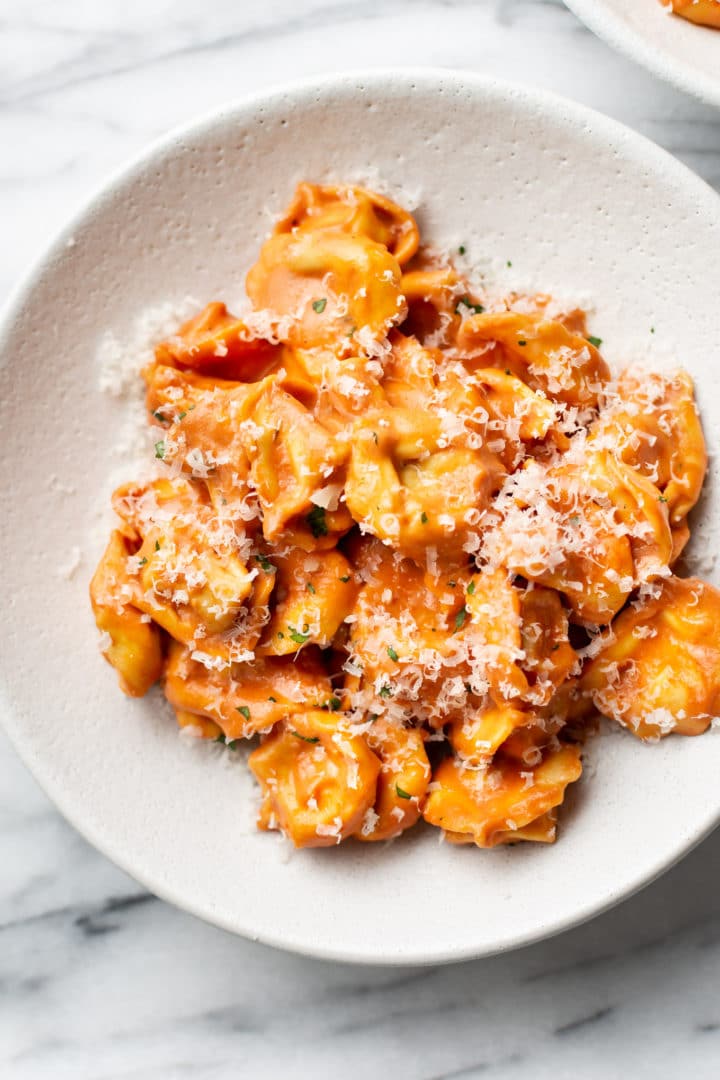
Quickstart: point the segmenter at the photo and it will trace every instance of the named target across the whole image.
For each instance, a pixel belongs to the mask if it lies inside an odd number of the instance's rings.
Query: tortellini
[[[234,749],[250,744],[248,763],[260,787],[259,828],[282,831],[297,848],[389,841],[424,820],[453,844],[553,843],[567,788],[580,778],[585,741],[601,713],[643,740],[705,731],[720,706],[720,649],[713,645],[720,593],[697,579],[676,576],[708,459],[690,377],[682,371],[644,372],[637,366],[613,376],[580,310],[562,310],[548,295],[495,297],[465,264],[421,243],[415,217],[390,199],[359,186],[303,183],[245,279],[248,302],[236,315],[220,299],[210,303],[162,343],[143,371],[153,473],[117,489],[112,502],[119,520],[90,585],[91,601],[105,654],[126,694],[141,697],[158,681],[184,735]]]
[[[670,6],[672,11],[686,19],[701,26],[705,26],[720,29],[720,0],[662,0],[663,3]]]

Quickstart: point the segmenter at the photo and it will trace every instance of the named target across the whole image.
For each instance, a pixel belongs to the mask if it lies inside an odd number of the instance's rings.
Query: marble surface
[[[487,1077],[520,1080],[576,1078],[715,1078],[720,1072],[720,831],[645,892],[583,928],[510,955],[451,967],[416,970],[350,968],[285,954],[228,936],[155,900],[86,844],[49,803],[0,735],[0,1075],[14,1080],[154,1078],[364,1078],[374,1071],[415,1080]],[[109,171],[169,127],[237,95],[292,77],[350,67],[425,64],[476,69],[555,90],[602,110],[651,136],[720,189],[720,114],[659,83],[593,38],[557,0],[207,0],[0,0],[0,300],[54,231]]]

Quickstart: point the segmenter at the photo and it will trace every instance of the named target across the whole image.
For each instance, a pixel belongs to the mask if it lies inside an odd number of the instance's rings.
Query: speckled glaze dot
[[[459,73],[400,70],[331,77],[235,104],[162,141],[110,182],[65,230],[17,292],[0,327],[4,541],[0,585],[6,603],[0,669],[3,721],[22,756],[66,816],[100,849],[160,896],[228,930],[304,953],[363,962],[434,963],[497,952],[558,932],[615,903],[668,867],[716,824],[720,811],[720,738],[671,739],[649,748],[620,733],[591,742],[586,777],[568,801],[558,844],[485,852],[442,844],[421,828],[390,846],[353,845],[292,855],[276,837],[254,831],[255,794],[241,757],[181,740],[159,694],[137,702],[124,699],[98,650],[86,589],[107,523],[97,518],[112,476],[133,478],[132,439],[122,401],[99,391],[98,342],[106,332],[128,341],[140,311],[164,304],[237,299],[260,243],[298,180],[334,177],[380,183],[416,207],[425,240],[452,250],[462,244],[500,287],[534,287],[591,305],[590,324],[611,364],[641,360],[659,367],[682,362],[695,378],[712,455],[720,450],[720,368],[715,361],[720,333],[716,267],[720,238],[720,199],[665,152],[612,121],[556,97]],[[706,577],[720,530],[720,499],[713,471],[695,520],[692,556]]]

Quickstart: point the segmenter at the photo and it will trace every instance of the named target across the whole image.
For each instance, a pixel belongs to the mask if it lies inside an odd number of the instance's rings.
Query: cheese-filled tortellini
[[[203,297],[196,314],[138,358],[146,393],[147,468],[112,496],[117,520],[89,588],[102,651],[127,696],[141,697],[157,683],[183,736],[206,749],[209,770],[223,754],[229,768],[250,768],[260,790],[259,829],[279,832],[298,849],[353,844],[369,862],[385,859],[384,845],[411,830],[437,829],[451,845],[549,844],[574,813],[566,792],[581,779],[584,747],[604,717],[644,741],[705,732],[720,709],[720,592],[685,574],[708,458],[691,377],[680,368],[650,371],[623,354],[623,370],[587,326],[584,312],[545,293],[500,292],[461,242],[448,251],[427,242],[404,202],[354,183],[303,182],[276,222],[244,280],[227,281],[227,298]],[[701,19],[717,4],[678,2],[678,13]]]

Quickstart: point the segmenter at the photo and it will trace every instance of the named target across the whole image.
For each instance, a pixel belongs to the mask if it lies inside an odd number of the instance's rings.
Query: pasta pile
[[[661,2],[673,12],[692,22],[701,25],[720,29],[720,0],[661,0]]]
[[[613,378],[579,311],[556,311],[547,295],[490,300],[459,268],[466,260],[421,248],[414,217],[383,196],[358,188],[301,184],[246,278],[250,309],[240,318],[213,302],[159,347],[144,374],[157,463],[156,476],[116,490],[113,501],[119,520],[90,586],[104,651],[127,695],[142,695],[159,679],[184,732],[236,747],[255,738],[248,762],[263,791],[259,827],[283,832],[299,847],[390,839],[423,818],[453,842],[487,847],[520,841],[552,842],[567,786],[580,778],[583,738],[600,712],[643,740],[705,731],[720,704],[720,593],[706,583],[671,572],[689,536],[687,517],[701,490],[707,458],[690,377],[681,370],[658,375],[632,368]]]

